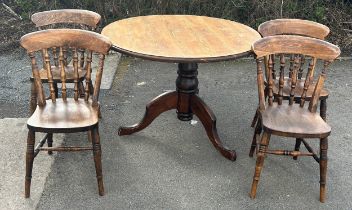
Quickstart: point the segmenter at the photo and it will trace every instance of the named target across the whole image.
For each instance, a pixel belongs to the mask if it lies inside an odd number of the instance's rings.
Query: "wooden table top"
[[[142,16],[125,19],[114,22],[103,28],[102,34],[110,38],[113,44],[113,48],[122,53],[146,59],[167,62],[195,62],[199,63],[203,62],[220,61],[234,59],[251,53],[251,45],[261,37],[259,33],[253,29],[245,25],[233,21],[203,16],[179,15],[155,15],[151,16]]]

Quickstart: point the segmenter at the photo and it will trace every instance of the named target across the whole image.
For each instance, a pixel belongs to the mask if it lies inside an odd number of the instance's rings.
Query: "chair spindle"
[[[257,82],[258,86],[259,104],[259,108],[260,110],[264,110],[265,108],[265,101],[264,86],[264,82],[262,66],[262,59],[256,59],[257,65]]]
[[[298,79],[300,80],[302,78],[303,74],[303,67],[305,63],[305,57],[306,56],[302,55],[300,57],[300,66],[298,74]]]
[[[268,102],[270,106],[273,105],[273,73],[272,73],[274,65],[273,63],[273,59],[272,59],[274,55],[270,55],[268,63],[268,79],[267,77],[268,81]]]
[[[283,96],[284,79],[285,60],[285,56],[284,54],[280,54],[280,72],[279,83],[278,100],[278,104],[280,105],[282,104]]]
[[[46,102],[45,96],[41,81],[38,67],[36,61],[36,59],[34,53],[28,53],[28,54],[31,59],[31,63],[34,80],[37,96],[37,101],[38,105],[42,107],[45,106]]]
[[[308,88],[311,82],[310,77],[311,73],[313,70],[314,64],[314,60],[312,59],[309,64],[308,70],[305,81],[303,91],[301,96],[300,107],[304,107],[306,95]]]
[[[290,61],[289,74],[289,78],[293,77],[292,76],[292,72],[294,67],[294,56],[295,58],[294,54],[291,54],[290,57]]]
[[[86,79],[85,96],[85,101],[88,101],[89,100],[90,92],[91,92],[90,90],[91,86],[90,88],[91,78],[91,69],[92,55],[92,51],[90,51],[86,54],[88,54],[86,60],[87,61],[86,68]]]
[[[99,105],[98,104],[99,94],[100,90],[101,82],[103,71],[105,56],[106,55],[101,54],[100,57],[99,61],[99,65],[96,74],[96,78],[94,86],[94,90],[92,99],[93,103],[92,105],[95,106]]]
[[[67,94],[66,81],[65,64],[64,51],[64,47],[60,47],[59,58],[60,66],[61,70],[60,72],[62,87],[62,97],[63,101],[66,101],[67,99]]]
[[[291,82],[291,88],[290,92],[289,105],[293,105],[294,101],[294,96],[297,80],[297,73],[300,66],[299,63],[300,65],[300,57],[298,56],[296,56],[294,61],[294,65],[292,73]]]
[[[77,101],[79,97],[79,89],[78,85],[79,86],[78,82],[79,78],[78,69],[78,57],[77,48],[74,48],[73,53],[73,59],[74,75],[74,100],[76,100]]]
[[[57,102],[56,101],[55,89],[51,66],[50,59],[48,51],[48,49],[44,49],[43,51],[45,64],[45,68],[47,72],[48,82],[49,83],[50,95],[51,98],[53,103]]]
[[[84,68],[85,56],[85,50],[83,49],[79,49],[80,55],[80,64],[79,66],[82,70]]]
[[[54,47],[52,48],[52,52],[54,60],[54,64],[57,68],[59,66],[58,62],[57,49],[58,48]]]
[[[326,72],[328,67],[330,63],[329,61],[324,61],[324,66],[322,71],[321,74],[320,74],[315,87],[312,98],[309,104],[309,108],[308,106],[309,111],[315,113],[317,109],[317,105],[319,100],[321,91],[323,87],[325,79],[326,79]]]
[[[276,76],[275,63],[275,54],[273,54],[271,55],[272,65],[272,71],[271,69],[272,73],[272,77],[275,81],[276,80]]]

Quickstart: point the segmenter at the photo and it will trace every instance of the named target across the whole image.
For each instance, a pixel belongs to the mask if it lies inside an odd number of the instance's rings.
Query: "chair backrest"
[[[263,37],[281,35],[297,35],[315,38],[319,39],[324,40],[329,33],[330,33],[330,29],[326,26],[322,24],[315,22],[307,20],[297,19],[277,19],[273,20],[267,21],[259,25],[258,31]],[[273,78],[276,79],[275,62],[275,56],[271,56],[266,58],[266,65],[268,65],[268,62],[272,62],[273,68],[272,70]],[[303,67],[305,63],[306,57],[301,55],[300,62],[300,67],[298,75],[298,78],[301,79],[303,74]],[[294,60],[295,55],[290,55],[290,69],[292,73]],[[310,76],[311,80],[314,75],[316,58],[312,58],[314,63]],[[268,69],[266,66],[266,72]],[[291,73],[289,77],[293,74]]]
[[[55,103],[56,99],[50,58],[53,54],[52,49],[58,49],[59,53],[59,64],[62,87],[62,97],[65,102],[67,100],[66,81],[66,74],[64,64],[63,47],[72,51],[73,57],[74,79],[74,99],[78,101],[79,95],[79,79],[78,70],[79,66],[78,55],[78,49],[83,49],[88,52],[85,67],[86,72],[85,101],[90,100],[91,86],[90,87],[92,69],[91,66],[93,52],[98,53],[100,57],[98,67],[96,71],[96,78],[93,93],[91,97],[93,104],[97,106],[105,56],[108,52],[112,44],[105,36],[93,32],[77,29],[49,29],[47,30],[33,32],[23,36],[20,41],[22,47],[26,49],[28,54],[31,59],[32,69],[35,85],[37,92],[38,106],[45,106],[46,100],[37,64],[36,57],[44,56],[43,60],[45,63],[48,79],[51,100]]]
[[[61,10],[55,10],[39,12],[32,15],[31,18],[32,21],[36,26],[39,30],[43,28],[41,27],[49,26],[54,27],[56,23],[57,24],[62,24],[66,23],[71,24],[78,24],[81,28],[82,29],[91,30],[95,30],[100,22],[101,18],[101,16],[97,13],[90,11],[86,10],[74,9],[63,9]],[[88,27],[90,28],[85,28]]]
[[[91,11],[78,9],[62,9],[60,10],[53,10],[34,13],[31,17],[32,22],[35,24],[38,30],[57,28],[74,28],[86,30],[95,31],[97,27],[101,20],[101,16],[97,13]],[[80,67],[82,67],[85,58],[83,50],[79,50],[80,54]],[[65,67],[68,63],[68,56],[65,47],[63,50]],[[54,65],[58,66],[57,54],[56,49],[53,49],[54,59]],[[42,67],[45,68],[45,66]]]
[[[292,71],[290,89],[289,105],[294,104],[295,90],[300,64],[300,55],[310,56],[324,61],[323,68],[316,82],[311,78],[308,77],[313,67],[313,60],[309,63],[308,71],[301,96],[300,106],[304,108],[305,98],[309,85],[315,83],[315,87],[308,109],[312,112],[316,112],[318,100],[325,81],[327,69],[330,63],[340,55],[340,50],[337,46],[322,40],[307,37],[292,35],[279,35],[277,36],[271,36],[263,38],[253,44],[252,49],[257,57],[257,79],[259,99],[260,109],[265,109],[264,80],[262,68],[262,61],[264,57],[279,54],[280,58],[279,88],[277,101],[280,106],[283,101],[283,92],[285,68],[285,55],[290,54],[295,55],[294,60],[294,66]],[[269,76],[266,78],[268,86],[268,102],[269,106],[272,106],[274,101],[273,94],[273,87],[274,83],[273,79],[272,70],[273,66],[269,62]]]
[[[330,33],[330,29],[326,26],[322,24],[315,22],[307,20],[295,19],[276,19],[274,20],[267,21],[259,25],[258,32],[264,37],[278,35],[298,35],[310,37],[324,40],[329,33]]]

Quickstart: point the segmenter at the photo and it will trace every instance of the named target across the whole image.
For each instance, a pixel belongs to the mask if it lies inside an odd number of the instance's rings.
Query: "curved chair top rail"
[[[101,16],[97,13],[90,11],[86,10],[74,9],[64,9],[60,10],[55,10],[39,12],[32,15],[31,18],[32,22],[38,27],[44,26],[57,23],[72,23],[83,24],[91,27],[95,29],[99,23],[101,19]]]
[[[84,30],[76,29],[47,29],[49,30],[44,30],[30,33],[23,36],[20,41],[22,47],[24,47],[27,51],[29,53],[53,47],[62,47],[60,46],[80,48],[86,49],[106,55],[110,48],[112,44],[108,38],[100,34],[93,32]]]
[[[264,37],[276,35],[299,35],[306,36],[314,38],[322,39],[322,40],[330,33],[330,29],[326,26],[322,24],[315,22],[307,20],[297,19],[277,19],[273,20],[267,21],[259,25],[258,30],[259,33]]]
[[[313,38],[294,35],[279,35],[277,36],[271,36],[263,38],[259,40],[252,45],[252,49],[258,58],[272,54],[281,54],[279,53],[288,54],[300,54],[307,55],[313,57],[331,62],[339,56],[341,52],[337,46],[325,41]]]

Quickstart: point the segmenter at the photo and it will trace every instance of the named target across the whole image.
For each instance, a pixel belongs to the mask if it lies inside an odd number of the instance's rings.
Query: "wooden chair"
[[[104,190],[102,177],[101,154],[101,150],[98,126],[99,94],[105,56],[111,46],[111,42],[105,37],[97,33],[76,29],[50,29],[27,34],[21,38],[21,45],[26,49],[31,60],[32,71],[34,77],[35,93],[38,104],[34,112],[27,122],[28,132],[26,159],[25,198],[30,197],[30,191],[33,163],[35,156],[41,151],[72,151],[93,150],[97,178],[99,190],[99,195],[104,195]],[[92,136],[92,147],[53,147],[48,142],[48,147],[43,147],[47,138],[43,138],[34,148],[35,140],[35,132],[42,132],[51,134],[57,133],[87,132]],[[72,50],[73,56],[73,80],[74,84],[73,97],[70,97],[70,93],[66,88],[67,73],[64,67],[64,48]],[[79,64],[78,53],[79,49],[84,49],[88,55],[85,70],[87,72],[85,78],[86,84],[84,92],[84,98],[79,98]],[[59,54],[58,58],[60,73],[59,83],[62,83],[62,98],[56,97],[51,61],[54,47],[58,50]],[[46,99],[39,70],[37,63],[38,51],[40,58],[43,52],[47,74],[50,98]],[[91,72],[92,52],[98,53],[100,57],[99,61],[99,65],[96,72],[96,78],[93,92],[90,90]]]
[[[297,19],[275,19],[262,23],[258,28],[258,32],[264,37],[280,35],[297,35],[324,40],[331,30],[326,26],[312,21]],[[296,84],[296,95],[294,99],[295,102],[299,102],[304,88],[305,79],[304,74],[304,65],[307,60],[310,61],[304,56],[300,54],[300,67],[297,76],[298,80]],[[265,57],[265,66],[266,78],[268,75],[269,64],[271,66],[274,83],[273,90],[274,98],[277,98],[279,89],[279,78],[275,68],[275,55]],[[290,55],[290,72],[287,77],[284,77],[283,92],[283,100],[289,100],[290,96],[290,87],[295,55]],[[326,112],[327,106],[326,99],[328,98],[329,92],[325,89],[323,89],[320,94],[320,114],[323,119],[326,120]],[[257,111],[250,126],[253,127],[257,124],[253,137],[253,144],[248,155],[252,157],[256,147],[255,139],[259,131],[260,134],[260,125],[257,123],[258,117]],[[314,85],[310,85],[307,91],[305,100],[310,102],[314,89]],[[311,56],[312,64],[312,70],[309,76],[309,80],[313,80],[315,69],[316,59]],[[299,151],[302,141],[297,137],[295,146],[295,150]],[[267,92],[268,86],[265,82],[265,97],[267,97]],[[297,157],[293,158],[297,160]]]
[[[95,31],[101,19],[100,15],[94,12],[85,10],[75,9],[64,9],[60,10],[55,10],[39,12],[32,15],[31,18],[32,22],[36,25],[37,29],[40,30],[54,28],[77,28],[86,30]],[[59,68],[58,53],[56,48],[52,48],[54,64],[51,68],[54,84],[53,82],[56,98],[58,95],[58,88],[57,84],[60,80],[60,75],[61,69]],[[86,72],[84,69],[84,65],[86,61],[87,57],[85,55],[83,50],[79,49],[80,54],[78,71],[79,75],[79,92],[82,97],[84,90],[83,82]],[[67,49],[64,48],[63,50],[66,75],[66,83],[74,83],[74,73],[73,66],[68,64],[67,55]],[[39,70],[39,74],[41,79],[43,83],[47,83],[48,79],[45,67],[45,63],[43,60],[43,68]],[[37,105],[35,97],[34,92],[31,92],[30,109],[30,114],[32,114]],[[31,89],[34,90],[34,79],[33,75],[30,79],[32,83]],[[91,83],[88,85],[92,85]]]
[[[329,125],[316,112],[319,99],[323,90],[323,86],[326,76],[328,66],[340,53],[340,49],[336,46],[324,41],[312,38],[290,35],[279,35],[264,38],[253,44],[253,50],[257,57],[257,79],[259,99],[258,120],[259,127],[260,132],[263,130],[257,155],[257,159],[250,196],[255,199],[257,186],[266,154],[287,155],[295,157],[300,156],[312,156],[320,165],[320,201],[324,203],[325,199],[328,139],[331,129]],[[324,61],[323,69],[315,82],[310,76],[315,61],[311,60],[303,86],[303,91],[296,91],[300,66],[300,55],[310,56]],[[280,150],[268,150],[268,147],[271,135],[299,138],[307,148],[308,152]],[[274,101],[274,81],[272,65],[269,65],[269,71],[266,79],[268,86],[267,100],[264,93],[265,87],[262,66],[264,58],[275,54],[280,55],[280,66],[278,95]],[[286,61],[285,55],[294,53],[294,65],[291,74],[291,80],[288,100],[284,100],[284,84]],[[305,138],[320,138],[320,156],[319,158],[306,141]],[[310,86],[315,86],[307,108],[305,104]],[[295,103],[296,94],[300,95],[299,103]],[[260,138],[260,134],[255,137]]]

